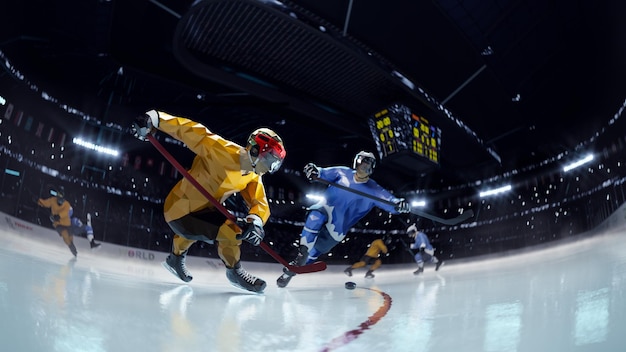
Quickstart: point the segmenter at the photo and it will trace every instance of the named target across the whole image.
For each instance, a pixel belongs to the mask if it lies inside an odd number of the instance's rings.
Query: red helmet
[[[286,151],[281,137],[272,130],[268,128],[259,128],[251,133],[248,139],[246,148],[249,154],[252,158],[256,158],[253,162],[254,167],[260,163],[264,165],[270,173],[276,172],[281,166],[286,155]]]

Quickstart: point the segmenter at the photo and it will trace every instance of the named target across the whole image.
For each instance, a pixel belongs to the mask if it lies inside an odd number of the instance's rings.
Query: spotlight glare
[[[593,160],[594,158],[593,154],[588,154],[588,155],[581,159],[577,161],[567,165],[563,167],[563,172],[567,172]]]
[[[507,185],[501,187],[485,191],[480,192],[479,196],[482,198],[483,197],[485,197],[490,196],[509,191],[512,189],[511,185]]]

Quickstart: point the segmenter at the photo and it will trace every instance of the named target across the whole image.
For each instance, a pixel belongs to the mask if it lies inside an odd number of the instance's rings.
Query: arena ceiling
[[[601,132],[626,97],[625,4],[617,1],[469,0],[400,1],[304,0],[287,1],[229,0],[198,1],[182,0],[71,0],[59,2],[26,0],[5,4],[0,19],[0,48],[16,67],[32,81],[72,105],[107,122],[128,126],[136,114],[154,108],[193,118],[226,137],[243,144],[249,132],[259,126],[269,126],[283,135],[289,153],[284,167],[299,170],[306,162],[349,165],[356,151],[376,149],[367,121],[373,114],[393,104],[404,104],[442,130],[439,166],[422,159],[382,161],[374,176],[384,186],[401,192],[416,188],[437,188],[485,179],[568,152]],[[125,148],[152,148],[129,141]]]

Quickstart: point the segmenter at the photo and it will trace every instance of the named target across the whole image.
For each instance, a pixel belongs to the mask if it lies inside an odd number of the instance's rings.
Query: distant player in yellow
[[[168,270],[185,282],[193,280],[185,266],[185,256],[191,245],[197,241],[212,243],[217,242],[218,254],[227,269],[226,276],[234,286],[253,292],[263,292],[267,282],[250,274],[240,265],[240,247],[242,239],[258,247],[265,235],[263,227],[270,215],[270,210],[261,176],[266,173],[274,173],[280,168],[286,155],[282,139],[272,129],[260,128],[251,133],[244,147],[225,139],[209,130],[201,124],[186,118],[174,116],[164,112],[152,110],[137,118],[132,128],[134,136],[141,140],[146,140],[148,135],[155,133],[157,129],[181,141],[196,154],[189,172],[220,204],[235,193],[240,193],[249,208],[248,216],[237,223],[243,232],[238,231],[236,224],[227,219],[212,203],[185,178],[181,179],[173,188],[165,199],[163,216],[174,233],[172,251],[163,264]]]
[[[348,276],[352,276],[352,270],[363,267],[370,264],[369,270],[365,273],[365,278],[375,278],[373,272],[381,266],[382,262],[380,258],[380,254],[388,254],[388,249],[386,245],[391,244],[391,237],[387,235],[381,239],[377,239],[372,242],[364,255],[360,260],[344,270],[344,271]]]

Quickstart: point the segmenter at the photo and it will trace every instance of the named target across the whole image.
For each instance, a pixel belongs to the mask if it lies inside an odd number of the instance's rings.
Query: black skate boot
[[[233,286],[249,291],[257,293],[262,293],[266,287],[266,283],[265,281],[250,274],[246,270],[242,268],[240,263],[238,261],[234,268],[227,268],[226,275],[229,280]]]
[[[96,243],[95,240],[91,240],[90,243],[90,248],[93,250],[99,248],[101,245],[101,243]]]
[[[308,256],[308,248],[302,245],[298,248],[299,252],[296,258],[289,263],[290,265],[297,266],[301,266],[305,264],[307,260]],[[286,287],[292,278],[296,273],[289,271],[287,267],[283,267],[283,273],[277,280],[277,286],[281,288]]]
[[[436,271],[440,270],[439,269],[444,263],[444,262],[440,260],[436,263],[435,270]]]
[[[422,273],[423,273],[424,269],[423,267],[419,267],[416,271],[413,272],[414,275],[418,275]]]
[[[365,273],[365,278],[373,278],[376,276],[374,275],[372,270],[368,270],[366,274]]]
[[[187,282],[191,281],[193,278],[188,272],[185,264],[185,260],[186,252],[185,252],[180,255],[176,255],[172,253],[170,253],[166,260],[162,263],[163,267],[170,271],[174,275],[181,279],[182,281]]]
[[[344,272],[347,276],[351,277],[352,275],[352,267],[349,267],[345,269]]]
[[[284,267],[283,269],[284,273],[277,279],[277,285],[279,288],[283,288],[287,286],[293,276],[296,274],[292,272],[287,270],[288,269]]]
[[[77,250],[74,244],[75,243],[72,243],[69,245],[68,246],[71,252],[74,256],[75,257],[77,257]]]

